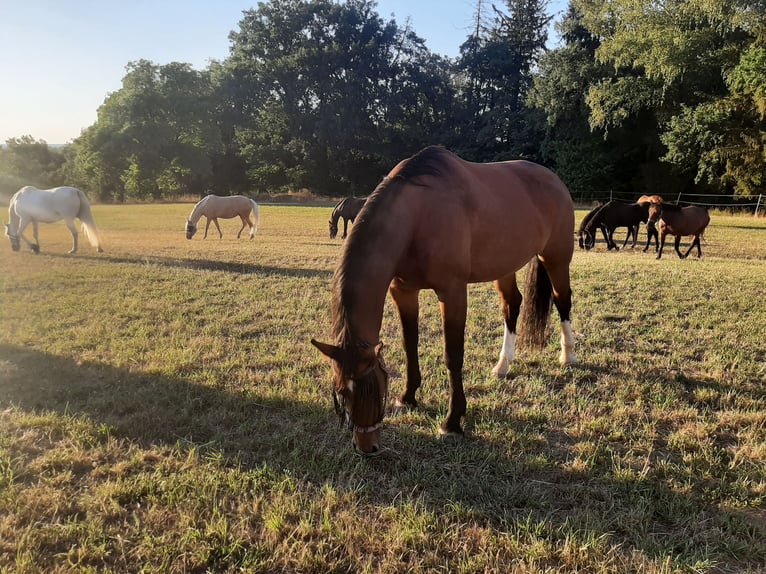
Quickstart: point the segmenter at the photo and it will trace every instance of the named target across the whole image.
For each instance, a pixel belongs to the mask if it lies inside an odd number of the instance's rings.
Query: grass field
[[[499,304],[491,284],[470,286],[465,375],[468,411],[464,441],[439,441],[437,429],[446,412],[447,390],[438,306],[432,292],[421,297],[421,410],[387,416],[383,433],[384,453],[376,458],[358,457],[332,411],[329,368],[308,340],[329,338],[329,284],[341,242],[327,239],[329,208],[261,206],[262,224],[255,241],[235,240],[236,222],[222,222],[224,238],[185,240],[182,227],[192,205],[93,206],[106,252],[98,256],[83,240],[78,256],[65,255],[72,241],[64,225],[40,225],[41,254],[12,253],[6,239],[0,248],[0,572],[527,572],[766,573],[766,219],[713,214],[700,259],[679,260],[669,248],[660,261],[638,249],[609,253],[602,242],[591,252],[576,251],[572,269],[574,296],[573,320],[581,365],[559,367],[557,327],[543,353],[520,353],[508,379],[490,376],[503,338]],[[382,334],[389,366],[404,371],[397,319],[387,303]],[[393,378],[393,394],[403,389],[403,379]]]

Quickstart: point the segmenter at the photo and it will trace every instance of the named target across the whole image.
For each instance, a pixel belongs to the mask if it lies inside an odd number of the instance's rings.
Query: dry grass
[[[11,253],[6,242],[0,250],[0,570],[6,572],[712,572],[763,572],[766,561],[766,325],[766,220],[713,214],[701,259],[680,260],[669,250],[660,262],[638,250],[577,252],[572,268],[580,366],[563,369],[556,364],[557,335],[542,354],[521,354],[508,379],[498,381],[489,374],[503,337],[497,299],[490,285],[471,286],[465,376],[469,406],[465,441],[440,442],[435,429],[445,414],[447,393],[438,310],[433,294],[422,295],[422,410],[387,416],[383,439],[389,450],[376,459],[358,458],[331,411],[328,368],[308,342],[329,332],[328,287],[340,243],[327,239],[328,208],[262,206],[262,224],[255,241],[235,240],[236,222],[223,222],[224,239],[185,241],[182,227],[191,205],[94,206],[107,253],[96,255],[83,246],[78,257],[66,256],[71,241],[63,225],[41,226],[42,254]],[[388,363],[404,371],[397,321],[387,304],[383,331]]]

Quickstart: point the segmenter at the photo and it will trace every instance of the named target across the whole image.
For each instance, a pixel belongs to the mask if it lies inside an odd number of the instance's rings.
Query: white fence
[[[673,201],[680,205],[694,205],[738,211],[752,211],[756,217],[766,211],[766,199],[763,194],[746,196],[738,195],[706,194],[697,194],[679,193],[676,198],[664,197],[665,201]],[[636,194],[631,192],[609,191],[598,191],[573,194],[574,202],[587,203],[595,201],[610,201],[614,199],[628,202],[637,200]]]

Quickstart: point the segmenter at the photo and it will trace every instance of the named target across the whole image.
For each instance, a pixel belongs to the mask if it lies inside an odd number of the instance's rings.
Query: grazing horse
[[[655,238],[655,251],[659,250],[659,236],[654,222],[647,221],[647,242],[643,250],[643,253],[647,251],[651,243],[651,239]],[[642,195],[638,198],[637,203],[651,202],[658,203],[665,203],[662,197],[658,195]]]
[[[595,237],[591,236],[586,236],[585,229],[588,224],[598,211],[602,208],[604,204],[599,204],[584,216],[578,229],[578,244],[581,249],[585,249],[586,238],[589,242],[589,247],[586,248],[591,249],[595,241]],[[601,226],[600,228],[603,234],[605,241],[609,243],[606,227]]]
[[[675,235],[675,250],[681,259],[686,258],[696,244],[699,259],[702,254],[700,243],[700,239],[710,221],[710,217],[707,209],[697,206],[681,206],[664,203],[651,203],[649,211],[647,222],[659,222],[659,229],[660,245],[656,259],[661,258],[667,234]],[[692,243],[683,255],[680,250],[681,237],[689,235],[693,237]]]
[[[417,407],[416,392],[421,384],[418,350],[419,291],[433,288],[440,302],[444,335],[444,353],[450,387],[448,414],[440,428],[441,434],[462,435],[461,418],[467,413],[462,374],[463,365],[468,283],[492,281],[500,294],[505,338],[493,374],[505,377],[515,354],[516,329],[523,297],[517,285],[516,272],[530,262],[524,297],[523,335],[530,345],[543,346],[552,298],[561,319],[561,364],[575,364],[574,337],[570,322],[571,294],[569,269],[573,253],[574,211],[571,195],[558,177],[548,169],[525,160],[480,164],[468,162],[441,147],[432,146],[399,163],[377,186],[357,218],[353,232],[345,242],[333,277],[331,304],[333,344],[311,341],[331,362],[334,377],[333,392],[337,415],[351,427],[355,447],[366,455],[381,449],[380,430],[386,406],[388,375],[382,360],[380,334],[387,290],[400,316],[407,366],[406,390],[397,400],[397,406]]]
[[[39,253],[38,223],[53,223],[63,218],[73,237],[73,245],[69,253],[76,253],[78,249],[78,232],[74,222],[75,217],[81,221],[83,231],[91,244],[99,253],[103,251],[87,197],[78,189],[71,187],[59,187],[43,190],[30,186],[25,186],[14,194],[9,205],[9,222],[5,227],[5,234],[10,239],[13,252],[20,249],[21,238],[34,253]],[[26,227],[31,223],[33,227],[34,244],[23,235]]]
[[[618,227],[628,227],[628,232],[622,247],[624,248],[628,240],[633,237],[632,248],[636,245],[639,225],[643,221],[647,221],[649,202],[630,204],[612,200],[600,208],[589,220],[582,230],[584,238],[583,244],[585,249],[590,249],[594,246],[596,232],[600,227],[604,234],[609,250],[618,248],[613,239],[613,234]]]
[[[349,197],[341,200],[336,204],[332,212],[329,222],[329,231],[330,239],[334,239],[337,235],[338,231],[338,223],[339,219],[343,218],[344,229],[342,239],[347,238],[347,227],[349,222],[353,223],[354,220],[366,202],[366,198],[361,198]]]
[[[237,235],[238,240],[246,226],[250,227],[250,239],[253,239],[259,224],[259,205],[250,198],[241,195],[225,196],[208,195],[195,205],[186,223],[186,238],[191,239],[197,231],[197,224],[202,215],[207,218],[203,240],[207,237],[209,226],[212,220],[218,230],[220,239],[222,234],[217,218],[230,219],[240,216],[242,225]],[[253,220],[250,219],[251,210],[253,214]]]

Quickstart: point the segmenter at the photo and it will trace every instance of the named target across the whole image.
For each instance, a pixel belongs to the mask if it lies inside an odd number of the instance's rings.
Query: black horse
[[[344,240],[347,236],[347,227],[349,222],[353,222],[356,217],[366,202],[366,198],[361,198],[349,197],[341,200],[335,205],[329,221],[329,229],[330,239],[334,239],[337,235],[338,231],[338,221],[341,217],[344,222],[344,231],[342,237]]]
[[[581,249],[585,249],[585,240],[586,242],[585,228],[598,211],[602,208],[604,204],[599,204],[589,212],[588,212],[582,220],[578,229],[578,244]],[[601,225],[601,229],[608,244],[608,237],[605,228]],[[591,239],[588,249],[592,248],[595,238]]]
[[[581,227],[581,245],[587,250],[592,248],[595,244],[595,237],[597,229],[601,229],[606,241],[608,249],[619,249],[613,239],[613,235],[616,229],[622,227],[627,227],[628,231],[622,247],[624,248],[630,238],[633,238],[632,249],[636,245],[640,223],[648,221],[649,207],[649,202],[635,203],[626,203],[613,200],[597,209]]]

